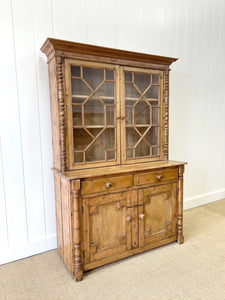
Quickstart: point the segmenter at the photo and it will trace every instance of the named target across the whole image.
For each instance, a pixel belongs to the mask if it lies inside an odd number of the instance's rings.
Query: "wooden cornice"
[[[141,53],[122,50],[91,45],[87,44],[72,42],[56,39],[51,38],[47,38],[45,42],[41,48],[41,51],[46,54],[48,60],[55,55],[60,55],[63,57],[65,53],[71,53],[75,54],[84,55],[96,56],[114,59],[118,60],[119,59],[130,61],[134,61],[146,63],[151,63],[169,66],[169,65],[177,60],[177,58],[166,57]]]

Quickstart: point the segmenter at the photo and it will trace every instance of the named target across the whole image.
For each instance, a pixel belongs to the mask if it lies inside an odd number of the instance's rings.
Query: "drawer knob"
[[[106,188],[111,188],[112,187],[112,183],[111,182],[107,182],[106,184]]]
[[[144,214],[140,214],[139,217],[142,221],[143,220],[145,216]]]
[[[127,222],[131,222],[132,218],[129,216],[127,216],[126,219]]]
[[[162,180],[162,175],[157,175],[157,180],[160,181]]]

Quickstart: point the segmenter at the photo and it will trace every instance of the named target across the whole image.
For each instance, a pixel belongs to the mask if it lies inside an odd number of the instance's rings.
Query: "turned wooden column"
[[[76,181],[72,181],[72,197],[73,201],[72,206],[72,222],[73,242],[74,262],[74,276],[76,280],[77,281],[81,281],[83,278],[83,264],[82,253],[81,236],[82,228],[81,219],[81,215],[80,196],[79,198],[80,190],[80,180],[74,180]]]
[[[178,233],[177,240],[178,244],[180,244],[184,243],[183,228],[183,180],[184,166],[180,166],[178,169]]]

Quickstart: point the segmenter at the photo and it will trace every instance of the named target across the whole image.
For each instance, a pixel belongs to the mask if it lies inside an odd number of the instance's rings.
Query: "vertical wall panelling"
[[[86,12],[87,8],[87,4],[86,0],[74,0],[70,2],[70,13],[71,31],[71,35],[70,39],[77,42],[86,43],[88,42],[87,23],[87,16]]]
[[[141,52],[142,50],[141,44],[142,36],[142,31],[141,33],[142,25],[142,15],[144,7],[139,6],[135,0],[127,0],[121,1],[117,0],[117,48],[124,49]]]
[[[23,158],[21,138],[21,129],[18,100],[18,91],[17,80],[18,76],[15,61],[15,54],[14,41],[13,26],[11,10],[11,0],[0,1],[0,27],[3,28],[1,37],[4,42],[4,47],[0,47],[1,57],[4,57],[1,62],[0,69],[0,82],[1,98],[0,123],[1,145],[2,166],[4,187],[4,193],[6,209],[5,216],[7,215],[7,227],[0,228],[1,230],[8,229],[4,234],[7,238],[10,246],[27,242],[27,227],[26,202],[24,188],[24,181]],[[8,251],[8,244],[2,243],[0,249],[0,256],[5,262]]]
[[[70,9],[72,1],[68,0],[52,0],[52,15],[53,31],[54,35],[53,37],[67,40],[71,38],[72,32],[70,15],[72,14],[71,9]],[[80,30],[78,26],[76,30]]]
[[[43,194],[43,180],[40,137],[40,124],[38,104],[37,93],[37,86],[35,64],[35,54],[34,43],[32,1],[20,0],[22,1],[12,1],[12,12],[14,27],[14,31],[16,58],[17,77],[19,104],[19,110],[21,125],[21,139],[23,152],[24,182],[26,196],[26,200],[28,235],[28,242],[43,237],[45,234],[45,226]]]
[[[95,44],[97,40],[100,46],[101,44],[102,46],[102,40],[103,16],[102,12],[103,0],[96,0],[94,1],[90,0],[86,0],[87,6],[87,12],[86,10],[87,15],[87,19],[88,43],[91,44]]]
[[[117,0],[112,0],[110,1],[103,1],[102,4],[102,25],[104,28],[104,30],[100,29],[102,30],[102,45],[108,47],[116,48],[117,46]]]
[[[55,234],[55,226],[54,193],[53,178],[51,169],[53,164],[52,159],[52,149],[51,144],[52,138],[51,134],[50,107],[49,95],[48,72],[45,56],[40,51],[40,46],[46,38],[48,36],[52,36],[52,21],[51,17],[52,12],[51,7],[51,0],[35,0],[33,3],[33,20],[34,42],[35,65],[35,69],[37,85],[38,110],[39,112],[40,137],[41,153],[42,165],[43,187],[44,216],[45,218],[45,230],[46,238]]]
[[[1,50],[0,81],[1,98],[0,123],[0,240],[0,263],[20,258],[54,248],[56,244],[55,233],[54,191],[53,187],[51,130],[48,76],[46,58],[39,50],[47,36],[68,40],[180,58],[172,68],[170,84],[170,157],[188,161],[185,174],[184,195],[184,207],[189,208],[225,197],[225,157],[224,153],[225,145],[224,129],[225,125],[225,88],[224,83],[225,53],[225,2],[221,0],[214,1],[208,0],[141,0],[137,1],[133,0],[63,0],[5,0],[0,2],[0,22],[2,46]]]
[[[0,234],[0,245],[2,245],[4,247],[8,247],[9,245],[8,235],[7,220],[6,200],[5,194],[4,179],[3,174],[2,155],[1,140],[0,143],[0,229],[1,227]]]

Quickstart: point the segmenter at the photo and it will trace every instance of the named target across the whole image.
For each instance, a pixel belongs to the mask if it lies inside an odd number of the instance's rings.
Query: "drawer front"
[[[152,172],[142,173],[138,174],[138,185],[150,184],[153,183],[153,184],[166,182],[168,181],[177,180],[178,178],[178,171],[177,169],[173,169],[171,170],[161,170]]]
[[[82,182],[82,186],[81,193],[84,194],[94,194],[100,192],[109,192],[112,190],[116,189],[125,188],[133,186],[134,181],[132,175],[128,175],[126,176],[111,177],[100,179],[86,180]]]

